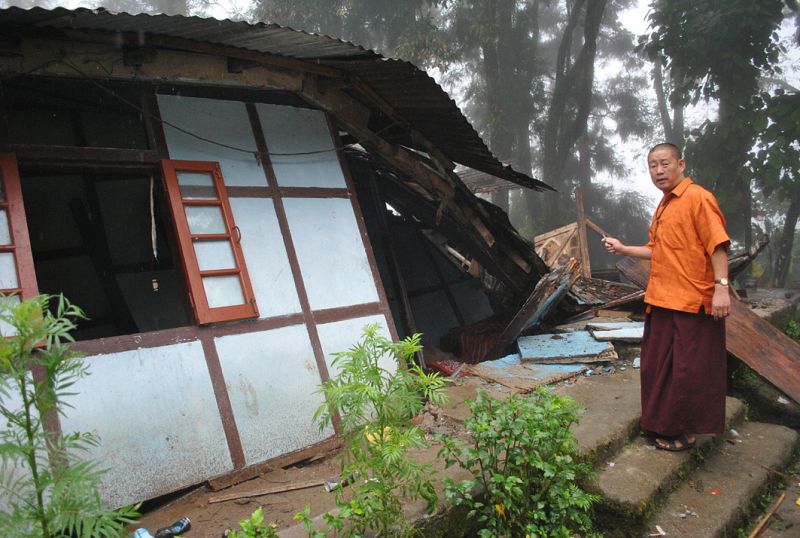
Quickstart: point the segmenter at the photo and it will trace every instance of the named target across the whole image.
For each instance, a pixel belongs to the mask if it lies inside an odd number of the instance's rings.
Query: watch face
[[[726,278],[722,278],[717,281],[720,285],[727,286],[728,284],[728,279]]]

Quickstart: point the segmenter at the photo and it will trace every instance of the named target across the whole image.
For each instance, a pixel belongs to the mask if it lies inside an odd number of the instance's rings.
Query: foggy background
[[[645,161],[647,148],[666,139],[686,149],[687,174],[714,192],[727,218],[735,249],[747,248],[763,235],[769,235],[770,245],[749,270],[760,286],[800,286],[800,262],[795,243],[800,204],[800,39],[795,1],[787,0],[449,0],[108,0],[97,2],[21,1],[0,1],[0,7],[103,7],[114,12],[175,14],[269,22],[348,40],[388,56],[407,60],[426,70],[447,90],[498,158],[558,189],[558,193],[536,193],[517,188],[492,193],[491,200],[509,213],[512,222],[527,239],[575,220],[574,192],[579,187],[584,195],[586,215],[610,233],[632,244],[644,244],[651,213],[662,194],[650,183]]]

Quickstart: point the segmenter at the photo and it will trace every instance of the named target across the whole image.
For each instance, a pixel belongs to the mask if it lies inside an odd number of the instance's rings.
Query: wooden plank
[[[610,309],[615,307],[629,304],[634,302],[643,300],[645,292],[642,290],[623,296],[618,299],[610,301],[600,306],[603,309]]]
[[[497,358],[503,355],[504,350],[514,341],[523,330],[539,325],[547,314],[561,301],[579,275],[579,264],[572,258],[567,264],[541,278],[534,290],[502,332],[494,345],[483,358]]]
[[[537,247],[541,245],[545,241],[548,239],[559,236],[565,234],[569,234],[573,233],[577,225],[576,223],[571,223],[552,230],[543,234],[538,235],[534,237],[534,242]]]
[[[243,498],[267,495],[272,494],[281,493],[323,485],[326,480],[322,479],[316,479],[309,481],[277,485],[266,486],[249,490],[209,496],[208,500],[209,504],[223,502]]]
[[[595,339],[601,342],[613,342],[611,341],[637,343],[642,342],[643,334],[643,326],[639,327],[627,327],[610,330],[605,329],[599,330],[590,330],[590,332]]]
[[[467,365],[464,369],[469,373],[491,382],[497,383],[521,393],[529,392],[540,386],[557,382],[578,375],[588,368],[582,364],[538,364],[527,361],[521,361],[519,355],[513,354],[493,361],[488,361],[475,365]]]
[[[313,445],[284,454],[234,472],[213,478],[208,480],[209,487],[214,491],[218,491],[259,476],[273,469],[284,468],[309,459],[316,459],[332,454],[342,446],[342,440],[341,436],[335,436]]]
[[[607,362],[619,358],[612,344],[608,342],[598,342],[586,331],[577,331],[572,333],[560,334],[548,334],[520,337],[517,342],[521,359],[542,364],[565,364]]]
[[[591,311],[595,317],[616,318],[628,318],[634,314],[634,311],[616,310],[601,309]]]
[[[587,226],[585,216],[583,194],[581,189],[576,189],[577,219],[577,226],[579,250],[583,276],[587,278],[591,278],[591,271],[586,228]]]
[[[617,322],[609,321],[603,322],[590,322],[586,324],[586,330],[605,331],[612,331],[620,329],[643,329],[644,325],[642,322],[628,321],[621,321]]]
[[[769,323],[752,312],[749,306],[732,297],[730,315],[726,321],[726,344],[728,353],[739,359],[796,402],[800,403],[800,345]],[[615,266],[629,279],[641,287],[646,287],[650,268],[649,262],[626,257]]]

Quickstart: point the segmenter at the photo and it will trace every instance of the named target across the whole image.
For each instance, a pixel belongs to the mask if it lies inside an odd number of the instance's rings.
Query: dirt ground
[[[144,506],[144,514],[138,522],[127,529],[132,532],[141,527],[147,528],[153,536],[159,528],[166,527],[186,515],[191,521],[191,529],[182,535],[188,538],[221,538],[228,529],[238,529],[240,520],[247,518],[259,507],[264,507],[265,521],[276,524],[279,530],[298,524],[294,519],[295,513],[307,505],[312,507],[311,517],[325,513],[335,507],[335,494],[325,490],[323,483],[340,475],[338,452],[317,459],[313,459],[280,469],[269,470],[258,477],[225,489],[214,492],[206,483],[168,499],[162,499]],[[421,427],[432,445],[417,456],[423,461],[433,461],[440,447],[433,436],[439,434],[458,435],[464,432],[460,425],[438,413],[436,407],[428,407],[423,415]],[[256,494],[266,489],[289,487],[294,484],[315,484],[306,488],[263,495]],[[215,502],[219,497],[241,495],[240,498]]]
[[[192,521],[191,529],[183,536],[217,538],[222,537],[227,529],[238,529],[238,521],[249,517],[252,512],[263,506],[266,521],[277,524],[280,529],[296,524],[293,517],[298,508],[310,504],[313,508],[313,516],[322,513],[334,507],[334,495],[325,491],[323,485],[268,495],[246,496],[238,499],[219,502],[209,502],[219,495],[252,492],[262,489],[286,486],[294,483],[323,482],[339,475],[339,463],[334,455],[313,462],[270,471],[256,478],[218,492],[214,492],[205,484],[183,494],[161,506],[152,506],[136,525],[130,527],[130,531],[144,526],[153,534],[160,528],[167,526],[185,515]]]

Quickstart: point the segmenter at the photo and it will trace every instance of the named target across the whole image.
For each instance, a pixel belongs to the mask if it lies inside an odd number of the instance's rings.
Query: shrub
[[[788,336],[796,341],[800,341],[800,325],[793,318],[787,322],[787,324],[785,332]]]
[[[596,497],[585,492],[577,484],[591,473],[589,466],[577,460],[577,444],[569,428],[577,421],[578,409],[573,399],[558,396],[542,387],[527,396],[514,395],[504,400],[493,399],[481,390],[475,400],[467,402],[473,415],[464,422],[472,438],[471,445],[450,437],[442,439],[444,445],[439,454],[449,466],[456,464],[473,473],[474,478],[457,484],[446,479],[446,494],[458,505],[466,505],[478,525],[480,537],[570,537],[575,532],[591,532],[590,508]]]
[[[238,530],[234,530],[226,534],[226,538],[277,538],[278,535],[275,524],[266,524],[264,518],[263,507],[259,507],[247,518],[240,520]]]
[[[66,536],[92,537],[123,535],[125,524],[132,522],[138,514],[135,508],[109,510],[103,504],[96,489],[103,472],[95,463],[83,458],[89,449],[99,444],[98,438],[88,432],[54,436],[45,431],[42,418],[51,413],[63,414],[66,404],[63,399],[72,394],[70,390],[74,383],[87,374],[87,369],[80,356],[70,350],[66,343],[72,341],[70,333],[75,327],[75,320],[84,317],[81,310],[60,297],[52,313],[48,308],[51,297],[41,296],[15,305],[10,297],[0,297],[0,319],[12,328],[15,335],[0,337],[0,412],[7,426],[0,433],[0,487],[7,511],[0,512],[0,536],[48,538]],[[34,381],[31,371],[38,367],[44,378],[40,381]]]
[[[422,411],[427,400],[437,404],[443,404],[445,380],[437,374],[427,374],[413,362],[413,355],[420,350],[420,335],[416,334],[400,342],[394,342],[378,334],[379,326],[374,324],[364,327],[362,340],[348,351],[336,354],[332,365],[340,372],[321,387],[326,401],[316,412],[315,419],[322,429],[332,423],[334,415],[340,417],[339,426],[343,436],[341,475],[351,482],[349,487],[336,489],[337,515],[326,514],[325,519],[330,527],[336,531],[359,535],[371,530],[378,536],[406,535],[412,532],[403,517],[401,500],[425,499],[431,512],[438,502],[432,479],[434,472],[430,466],[419,464],[409,457],[410,450],[428,446],[423,431],[408,422]],[[392,357],[398,366],[394,373],[382,368],[379,362],[383,357]]]

